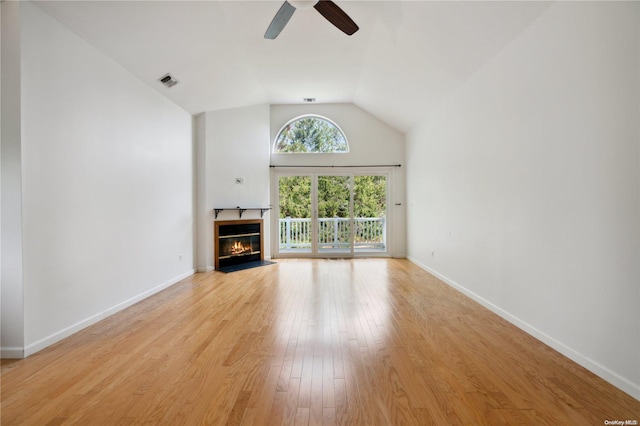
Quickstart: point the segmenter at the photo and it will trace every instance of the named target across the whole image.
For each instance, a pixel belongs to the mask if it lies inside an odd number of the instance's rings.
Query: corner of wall
[[[195,264],[197,272],[206,271],[209,266],[206,261],[207,257],[207,250],[206,243],[203,236],[207,231],[207,223],[206,206],[207,202],[206,195],[207,170],[206,165],[206,157],[207,153],[206,144],[207,131],[206,127],[207,113],[201,113],[194,118],[194,178],[194,195],[195,199],[194,218],[195,228],[194,232],[195,260]]]
[[[0,89],[2,93],[1,102],[1,120],[0,174],[1,187],[0,228],[1,242],[0,246],[1,280],[1,350],[3,358],[22,358],[24,354],[24,298],[22,244],[23,246],[22,223],[22,179],[21,102],[21,2],[2,2],[0,6],[1,10],[1,76]]]

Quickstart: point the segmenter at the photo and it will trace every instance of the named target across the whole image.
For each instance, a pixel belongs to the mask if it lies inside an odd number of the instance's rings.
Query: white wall
[[[2,36],[1,53],[2,72],[1,77],[1,166],[1,221],[0,232],[1,238],[1,272],[0,276],[1,286],[1,327],[0,332],[2,353],[3,357],[19,358],[23,356],[24,328],[23,278],[22,267],[22,184],[21,180],[22,168],[21,158],[20,109],[20,2],[1,2],[2,17],[1,32]]]
[[[193,272],[193,211],[192,120],[190,115],[160,95],[106,56],[69,31],[35,5],[21,2],[21,148],[22,156],[24,332],[25,355],[32,353],[169,285]]]
[[[405,138],[404,134],[354,104],[300,104],[296,105],[271,105],[270,151],[278,133],[286,123],[295,118],[307,114],[314,114],[326,117],[336,123],[344,133],[349,143],[349,153],[337,154],[271,154],[271,164],[277,166],[296,166],[300,165],[311,166],[390,166],[401,165],[401,167],[390,167],[391,192],[389,224],[391,228],[390,255],[394,257],[405,257],[406,253],[405,167]]]
[[[258,105],[247,107],[202,113],[197,119],[198,142],[198,177],[206,182],[198,188],[198,248],[198,271],[212,270],[214,266],[213,227],[214,218],[213,209],[221,207],[269,207],[269,105]],[[270,239],[269,212],[264,214],[265,258],[270,257]],[[238,220],[239,216],[237,211],[222,211],[217,220]],[[243,214],[242,219],[260,219],[260,211],[248,211]],[[235,177],[243,178],[244,184],[235,184]]]
[[[640,3],[560,2],[553,5],[545,14],[407,135],[409,257],[576,361],[640,399],[640,111]]]

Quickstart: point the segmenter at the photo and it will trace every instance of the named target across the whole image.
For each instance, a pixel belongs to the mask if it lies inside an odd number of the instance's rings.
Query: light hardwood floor
[[[464,425],[603,425],[605,420],[640,419],[640,402],[620,391],[405,260],[391,259],[363,259],[355,260],[281,260],[275,265],[227,274],[217,272],[197,274],[144,301],[21,361],[2,361],[1,425],[115,425],[138,424],[167,425],[221,424]]]

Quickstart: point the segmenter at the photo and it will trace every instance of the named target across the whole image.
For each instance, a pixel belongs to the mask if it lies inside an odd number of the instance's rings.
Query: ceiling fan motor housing
[[[307,9],[313,7],[317,2],[318,4],[318,0],[287,0],[297,9]]]

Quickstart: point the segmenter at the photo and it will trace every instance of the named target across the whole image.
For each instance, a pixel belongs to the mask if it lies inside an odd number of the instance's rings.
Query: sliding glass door
[[[358,253],[385,253],[387,249],[387,182],[388,180],[386,175],[356,175],[354,178],[353,195],[354,213],[354,251]]]
[[[315,218],[317,225],[317,253],[326,255],[352,253],[353,247],[353,239],[352,230],[353,226],[352,213],[352,176],[321,175],[316,177],[316,190],[317,214]]]
[[[286,175],[278,177],[278,207],[279,219],[278,224],[279,242],[278,251],[284,253],[313,254],[312,229],[312,175]]]
[[[388,180],[386,174],[324,173],[292,174],[276,174],[278,207],[277,212],[278,237],[275,253],[279,255],[329,257],[339,256],[344,257],[387,253],[387,216]]]

